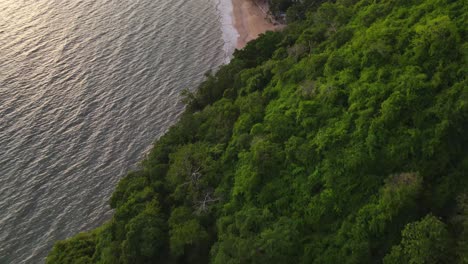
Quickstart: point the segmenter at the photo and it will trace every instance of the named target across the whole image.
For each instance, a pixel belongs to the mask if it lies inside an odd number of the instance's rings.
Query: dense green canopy
[[[468,6],[464,0],[338,0],[315,5],[304,1],[293,1],[287,12],[292,21],[283,32],[268,32],[235,53],[235,58],[213,75],[209,74],[194,93],[185,92],[186,110],[177,124],[158,140],[138,171],[131,172],[120,181],[110,201],[115,213],[112,219],[99,229],[57,243],[47,259],[48,263],[318,263],[468,263],[468,43]]]

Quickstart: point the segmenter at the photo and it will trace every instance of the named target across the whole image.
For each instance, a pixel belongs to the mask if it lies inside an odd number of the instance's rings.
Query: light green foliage
[[[450,258],[448,254],[450,245],[449,234],[445,226],[445,224],[432,215],[428,215],[420,221],[408,224],[402,232],[402,239],[401,244],[393,247],[391,253],[384,258],[384,263],[398,263],[421,264],[425,263],[429,264],[436,263],[451,263]]]
[[[177,124],[158,140],[138,171],[132,172],[119,183],[110,201],[116,213],[103,228],[57,243],[48,258],[48,263],[170,263],[382,263],[468,263],[468,215],[466,193],[468,189],[468,85],[467,5],[458,0],[394,0],[280,1],[271,0],[273,13],[286,10],[290,24],[282,31],[266,33],[236,52],[232,61],[217,72],[207,74],[206,79],[195,92],[185,92],[186,110]]]

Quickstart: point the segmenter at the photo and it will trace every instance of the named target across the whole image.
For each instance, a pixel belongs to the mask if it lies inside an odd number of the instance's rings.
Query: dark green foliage
[[[159,208],[157,202],[154,200],[146,204],[146,208],[139,214],[133,218],[125,225],[126,237],[122,244],[122,250],[121,263],[150,263],[159,258],[164,254],[161,252],[164,248],[166,238],[165,229],[165,224],[161,214],[159,212]]]
[[[170,232],[170,250],[173,255],[177,257],[182,257],[193,262],[199,262],[197,263],[205,262],[209,254],[209,238],[208,233],[201,224],[197,216],[193,214],[191,208],[184,207],[180,207],[173,210],[169,220]]]
[[[285,11],[296,1],[293,0],[270,0],[270,11],[274,13],[278,13],[282,11],[284,12]]]
[[[236,50],[234,53],[234,61],[239,60],[243,61],[245,64],[245,68],[251,68],[259,65],[269,59],[276,50],[278,45],[283,38],[282,32],[275,32],[269,31],[261,35],[254,41],[247,43],[246,47],[240,50]]]
[[[177,124],[158,140],[138,171],[129,173],[118,185],[110,201],[115,213],[112,219],[100,229],[57,243],[48,258],[47,263],[377,263],[468,263],[468,122],[467,7],[463,1],[435,0],[390,0],[386,1],[342,0],[325,2],[307,1],[271,1],[280,8],[289,8],[288,16],[296,15],[296,21],[280,32],[268,32],[235,53],[235,58],[216,73],[207,75],[205,82],[194,93],[186,92],[187,109]]]
[[[454,231],[456,235],[456,243],[455,248],[457,255],[457,260],[461,263],[468,263],[468,250],[466,250],[468,247],[468,194],[464,193],[458,197],[457,211],[454,215],[452,219],[452,223],[454,224]]]
[[[92,258],[95,251],[96,245],[96,240],[95,233],[81,233],[70,239],[62,241],[57,242],[47,258],[47,263],[79,264],[88,264],[93,263]]]

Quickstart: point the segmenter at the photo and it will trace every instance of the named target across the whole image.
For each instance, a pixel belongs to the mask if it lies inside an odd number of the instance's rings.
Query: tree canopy
[[[111,220],[99,229],[57,243],[47,259],[48,264],[65,263],[390,263],[468,263],[468,81],[467,6],[464,0],[395,0],[379,1],[359,0],[307,1],[274,1],[294,17],[283,31],[266,33],[236,52],[233,60],[215,73],[207,75],[206,80],[193,92],[185,92],[186,111],[179,120],[154,146],[137,171],[130,172],[117,186],[110,203],[115,212]]]

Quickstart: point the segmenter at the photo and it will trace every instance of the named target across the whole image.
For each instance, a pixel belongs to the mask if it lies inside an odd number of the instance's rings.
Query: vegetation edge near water
[[[139,170],[131,172],[120,181],[109,203],[116,210],[111,220],[100,228],[57,242],[47,259],[47,263],[382,263],[468,263],[468,80],[467,7],[464,1],[442,0],[389,0],[385,1],[353,0],[291,2],[278,0],[271,4],[273,8],[285,3],[289,25],[282,32],[268,32],[235,53],[233,60],[214,74],[209,74],[195,92],[185,91],[186,111],[175,125],[157,141]]]

